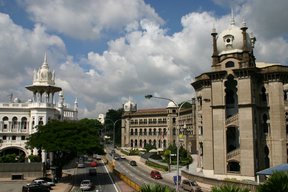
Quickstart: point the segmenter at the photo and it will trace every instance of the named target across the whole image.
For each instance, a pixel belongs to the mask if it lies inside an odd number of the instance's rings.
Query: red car
[[[96,167],[97,166],[97,162],[96,161],[92,161],[91,163],[90,161],[90,167]]]
[[[162,179],[162,177],[159,171],[153,170],[152,170],[150,174],[151,178],[158,179]]]

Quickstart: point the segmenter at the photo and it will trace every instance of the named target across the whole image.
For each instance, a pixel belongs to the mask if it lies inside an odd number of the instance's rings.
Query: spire
[[[74,102],[74,110],[77,111],[78,109],[78,99],[77,96]]]
[[[234,12],[232,8],[231,9],[231,16],[230,25],[235,25]]]
[[[43,65],[42,66],[46,68],[48,68],[47,55],[45,51]]]

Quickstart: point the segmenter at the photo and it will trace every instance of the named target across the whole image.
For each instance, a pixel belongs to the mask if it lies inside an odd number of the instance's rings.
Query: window
[[[16,140],[16,136],[13,135],[12,138],[12,140]]]
[[[225,64],[226,69],[227,68],[230,68],[235,66],[234,63],[235,62],[229,61]]]
[[[21,136],[21,140],[25,140],[25,136]]]
[[[154,128],[153,133],[154,136],[157,135],[156,128]]]
[[[7,140],[7,136],[5,134],[2,138],[3,140]]]
[[[13,117],[12,120],[12,129],[16,129],[17,127],[17,117]]]

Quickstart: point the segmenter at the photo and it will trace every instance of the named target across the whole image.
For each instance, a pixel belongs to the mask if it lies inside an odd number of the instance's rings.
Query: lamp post
[[[145,98],[148,99],[154,98],[159,99],[167,100],[173,102],[177,108],[177,112],[176,129],[176,134],[177,138],[176,142],[177,152],[176,157],[177,155],[177,165],[176,169],[177,167],[176,184],[176,192],[179,192],[179,144],[180,146],[179,139],[179,121],[180,111],[182,107],[187,101],[183,102],[179,107],[178,105],[175,101],[169,98],[153,96],[154,95],[146,95]]]
[[[115,134],[116,136],[115,131],[115,127],[117,122],[121,120],[122,119],[119,119],[115,121],[112,120],[108,118],[105,118],[105,122],[107,120],[112,122],[113,124],[113,150],[115,147]]]

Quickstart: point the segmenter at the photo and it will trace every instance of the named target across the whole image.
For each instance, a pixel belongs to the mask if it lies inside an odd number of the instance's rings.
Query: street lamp
[[[153,96],[154,95],[146,95],[145,98],[148,99],[154,98],[159,99],[167,100],[173,102],[177,108],[177,114],[176,127],[176,131],[177,141],[176,139],[177,147],[176,145],[177,149],[177,155],[176,153],[177,159],[177,165],[176,169],[177,167],[176,184],[176,192],[180,191],[179,190],[179,144],[180,146],[179,137],[179,121],[180,111],[183,105],[187,102],[189,101],[182,102],[180,106],[173,100],[169,98]]]
[[[121,120],[122,119],[119,119],[115,121],[112,120],[108,118],[105,118],[105,122],[107,120],[112,122],[113,124],[113,150],[115,147],[115,134],[116,136],[115,131],[115,127],[117,122]]]

